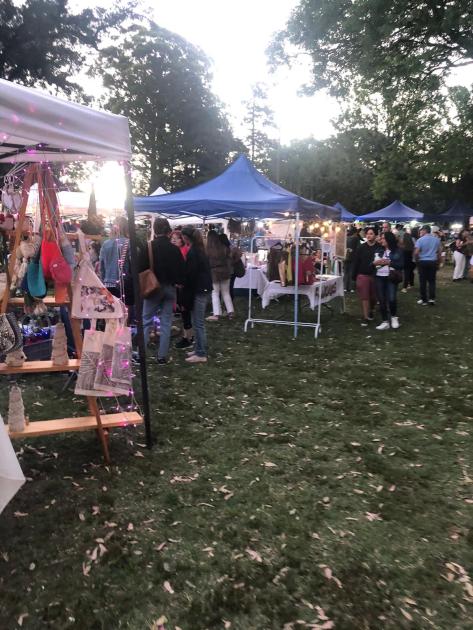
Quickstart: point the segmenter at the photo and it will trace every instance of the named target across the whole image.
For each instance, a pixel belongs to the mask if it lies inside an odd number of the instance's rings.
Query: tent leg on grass
[[[151,449],[153,444],[153,440],[151,427],[148,380],[146,358],[146,351],[142,318],[142,299],[139,290],[139,281],[137,260],[138,256],[137,239],[136,235],[132,186],[130,167],[130,163],[125,161],[124,166],[126,185],[126,200],[125,204],[128,221],[130,244],[131,270],[135,296],[135,313],[137,325],[137,341],[140,363],[140,376],[142,392],[142,405],[147,447]]]
[[[296,214],[295,241],[295,266],[294,285],[295,289],[294,300],[294,339],[296,339],[298,334],[298,317],[299,295],[299,284],[298,279],[299,271],[299,256],[300,234],[300,230],[299,221],[300,215],[298,211]]]

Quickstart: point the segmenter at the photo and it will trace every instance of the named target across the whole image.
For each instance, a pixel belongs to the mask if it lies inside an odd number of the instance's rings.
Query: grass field
[[[16,443],[28,482],[0,517],[0,629],[157,629],[165,616],[165,630],[229,629],[234,630],[429,628],[445,630],[473,628],[473,499],[472,284],[442,281],[436,308],[417,307],[414,293],[399,296],[400,330],[384,332],[360,328],[357,302],[350,296],[345,315],[323,311],[323,335],[316,343],[307,328],[295,342],[288,327],[257,326],[246,335],[242,332],[244,300],[239,301],[240,316],[235,320],[208,324],[211,360],[208,365],[188,366],[175,350],[173,364],[164,368],[150,367],[153,420],[157,443],[153,451],[145,450],[142,430],[115,431],[111,439],[112,467],[103,467],[98,442],[93,434],[72,434]],[[71,393],[59,394],[65,375],[50,375],[22,379],[25,402],[32,419],[83,413],[85,407]],[[6,415],[7,385],[5,378],[0,393],[0,410]],[[269,309],[279,316],[284,304]]]

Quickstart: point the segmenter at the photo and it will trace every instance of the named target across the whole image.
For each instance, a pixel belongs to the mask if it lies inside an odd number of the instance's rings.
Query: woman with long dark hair
[[[385,232],[381,234],[380,246],[376,252],[373,263],[376,269],[375,283],[377,298],[378,298],[382,320],[381,324],[376,327],[377,330],[386,330],[390,328],[396,329],[400,326],[397,314],[397,290],[398,284],[402,281],[403,257],[403,252],[398,246],[396,236],[391,232]]]
[[[189,353],[186,362],[191,363],[207,363],[207,340],[205,326],[205,313],[209,295],[212,290],[212,280],[209,262],[205,252],[205,248],[200,231],[190,227],[186,227],[181,231],[185,242],[190,248],[187,254],[185,265],[185,278],[183,292],[183,300],[185,308],[190,311],[195,340],[194,351]]]
[[[234,312],[234,308],[230,293],[230,281],[233,271],[233,265],[229,248],[220,239],[218,233],[214,230],[210,230],[207,237],[207,245],[206,249],[211,269],[213,289],[212,294],[212,301],[213,315],[207,318],[209,320],[218,320],[222,314],[220,296],[223,298],[228,317],[232,319]]]

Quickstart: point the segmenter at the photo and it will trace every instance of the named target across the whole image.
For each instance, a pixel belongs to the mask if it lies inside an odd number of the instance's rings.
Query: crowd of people
[[[361,326],[367,327],[375,318],[375,308],[378,303],[381,322],[376,326],[377,330],[397,329],[400,325],[397,306],[397,288],[402,285],[401,291],[405,293],[414,287],[414,271],[417,267],[419,283],[419,298],[417,302],[420,306],[434,306],[436,299],[436,279],[437,271],[442,264],[446,246],[446,235],[438,228],[425,225],[420,228],[405,229],[403,225],[398,225],[393,229],[389,222],[384,222],[380,231],[373,227],[365,227],[363,235],[355,226],[348,231],[344,282],[346,291],[353,291],[352,282],[354,282],[361,302],[362,316]],[[467,229],[461,231],[449,246],[453,254],[454,268],[452,281],[459,281],[472,276],[473,264],[473,234]]]
[[[156,360],[159,366],[169,363],[173,323],[177,312],[182,324],[181,335],[175,344],[175,348],[188,350],[186,361],[190,364],[208,362],[206,321],[217,321],[225,316],[229,319],[234,317],[233,290],[236,266],[241,263],[242,251],[231,244],[227,236],[212,229],[208,231],[205,244],[200,230],[189,227],[173,230],[166,218],[157,217],[153,225],[154,238],[148,243],[139,247],[138,272],[151,268],[159,282],[160,289],[143,300],[143,322],[145,341],[149,342],[155,330],[156,319],[159,315],[159,341]],[[414,287],[415,269],[418,275],[420,306],[434,306],[436,299],[436,275],[446,249],[451,249],[454,265],[453,280],[458,281],[464,278],[473,264],[473,235],[465,229],[448,246],[445,235],[438,228],[425,225],[420,228],[405,229],[403,225],[392,226],[386,221],[380,229],[368,226],[362,231],[354,226],[347,231],[347,254],[344,266],[344,290],[352,293],[356,289],[361,303],[362,327],[370,326],[378,309],[380,317],[376,330],[398,329],[400,325],[397,300],[398,289],[405,293]],[[134,291],[131,275],[127,219],[119,218],[113,227],[110,237],[100,248],[92,251],[96,261],[96,268],[104,284],[114,295],[122,297],[133,318]],[[205,316],[209,301],[212,307],[212,314]]]
[[[142,312],[145,342],[148,344],[155,327],[156,318],[159,314],[159,342],[156,356],[158,365],[166,365],[169,361],[172,328],[175,312],[180,314],[182,325],[182,335],[174,347],[188,350],[186,361],[190,364],[207,362],[207,348],[206,321],[217,321],[223,316],[222,301],[225,309],[225,315],[230,319],[234,316],[233,291],[235,268],[241,260],[242,251],[231,245],[227,236],[214,230],[208,232],[205,245],[200,230],[185,226],[182,230],[173,230],[166,218],[157,217],[153,225],[154,238],[145,246],[139,247],[138,272],[151,268],[160,285],[159,290],[144,299]],[[128,227],[126,218],[116,220],[109,239],[102,245],[97,257],[97,268],[104,284],[114,295],[121,295],[131,312],[133,308],[133,288],[130,265]],[[211,296],[212,314],[206,317],[207,304]]]

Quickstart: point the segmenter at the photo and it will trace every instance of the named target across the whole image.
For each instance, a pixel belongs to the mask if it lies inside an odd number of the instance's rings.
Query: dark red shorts
[[[358,274],[356,280],[356,286],[358,294],[361,300],[368,300],[373,303],[377,302],[376,301],[376,297],[374,276],[368,275]]]

